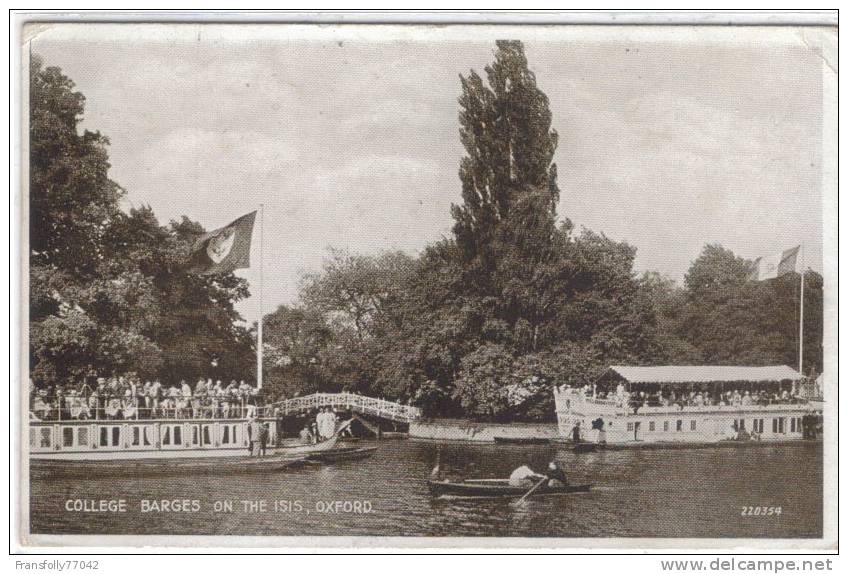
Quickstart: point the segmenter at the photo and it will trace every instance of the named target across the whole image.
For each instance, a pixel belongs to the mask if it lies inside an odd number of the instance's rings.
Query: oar
[[[542,485],[548,481],[547,477],[540,480],[527,492],[518,500],[513,503],[513,505],[518,505],[522,503],[526,499]]]
[[[338,435],[339,435],[352,423],[354,419],[352,418],[342,423],[335,431],[333,436]]]

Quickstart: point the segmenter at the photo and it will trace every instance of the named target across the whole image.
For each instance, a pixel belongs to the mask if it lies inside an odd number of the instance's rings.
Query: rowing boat
[[[465,480],[461,482],[440,481],[428,480],[427,483],[430,493],[434,496],[473,497],[502,497],[515,498],[524,496],[528,491],[528,487],[522,486],[511,486],[508,479],[480,479],[478,480]],[[582,484],[578,485],[550,486],[545,485],[538,488],[532,495],[568,494],[573,493],[586,492],[590,490],[591,484]]]
[[[230,456],[195,458],[150,459],[90,460],[64,460],[30,459],[30,473],[36,476],[54,477],[55,476],[107,477],[126,476],[133,477],[142,476],[179,474],[235,474],[261,472],[274,472],[304,466],[306,458],[302,456],[298,457],[273,455],[267,456],[250,456],[246,454],[242,456]]]
[[[528,444],[532,445],[543,444],[549,444],[551,439],[536,437],[509,437],[495,436],[493,440],[497,443],[508,444]]]
[[[353,460],[360,460],[368,457],[374,454],[378,447],[374,446],[372,447],[363,447],[359,448],[351,447],[345,447],[317,453],[314,453],[307,456],[308,461],[327,463],[343,462]]]
[[[274,454],[287,457],[292,457],[303,456],[326,451],[333,450],[336,446],[342,432],[346,428],[350,425],[353,419],[350,419],[341,425],[332,436],[325,440],[312,444],[305,444],[286,446],[277,446],[274,450]]]

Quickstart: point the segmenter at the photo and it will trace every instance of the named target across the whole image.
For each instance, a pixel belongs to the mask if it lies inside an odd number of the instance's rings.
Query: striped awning
[[[660,383],[664,384],[683,383],[740,382],[772,382],[788,380],[795,381],[800,380],[804,377],[793,369],[785,365],[751,367],[743,366],[610,366],[608,372],[612,371],[627,381],[633,383]]]

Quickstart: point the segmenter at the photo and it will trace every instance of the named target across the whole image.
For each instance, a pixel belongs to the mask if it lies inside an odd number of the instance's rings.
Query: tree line
[[[350,390],[421,405],[428,415],[537,420],[553,418],[551,384],[591,382],[610,364],[798,364],[798,274],[759,283],[749,280],[752,263],[713,243],[705,246],[680,285],[656,273],[634,273],[635,247],[588,229],[578,229],[556,210],[561,207],[554,155],[558,142],[547,97],[538,86],[520,42],[500,41],[484,74],[460,76],[459,135],[466,152],[460,163],[461,202],[452,207],[453,233],[414,256],[396,251],[366,255],[331,249],[322,270],[302,276],[299,299],[264,316],[264,382],[271,397],[286,397],[318,391]],[[151,376],[193,376],[215,362],[222,378],[254,376],[254,331],[242,325],[233,304],[249,295],[247,283],[233,275],[192,276],[180,267],[201,227],[187,218],[161,226],[149,206],[124,212],[118,206],[124,191],[108,178],[107,139],[98,133],[78,132],[84,99],[56,67],[43,69],[37,60],[31,72],[30,286],[31,290],[30,360],[34,381],[55,383],[93,371],[131,370]],[[822,277],[807,270],[805,293],[805,370],[822,368]]]

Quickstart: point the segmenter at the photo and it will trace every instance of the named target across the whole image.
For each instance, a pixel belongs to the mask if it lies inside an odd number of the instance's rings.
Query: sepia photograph
[[[95,22],[23,22],[20,42],[21,124],[21,313],[18,392],[20,543],[25,546],[287,546],[352,548],[361,543],[388,547],[689,548],[837,549],[836,137],[837,26],[738,26]]]

